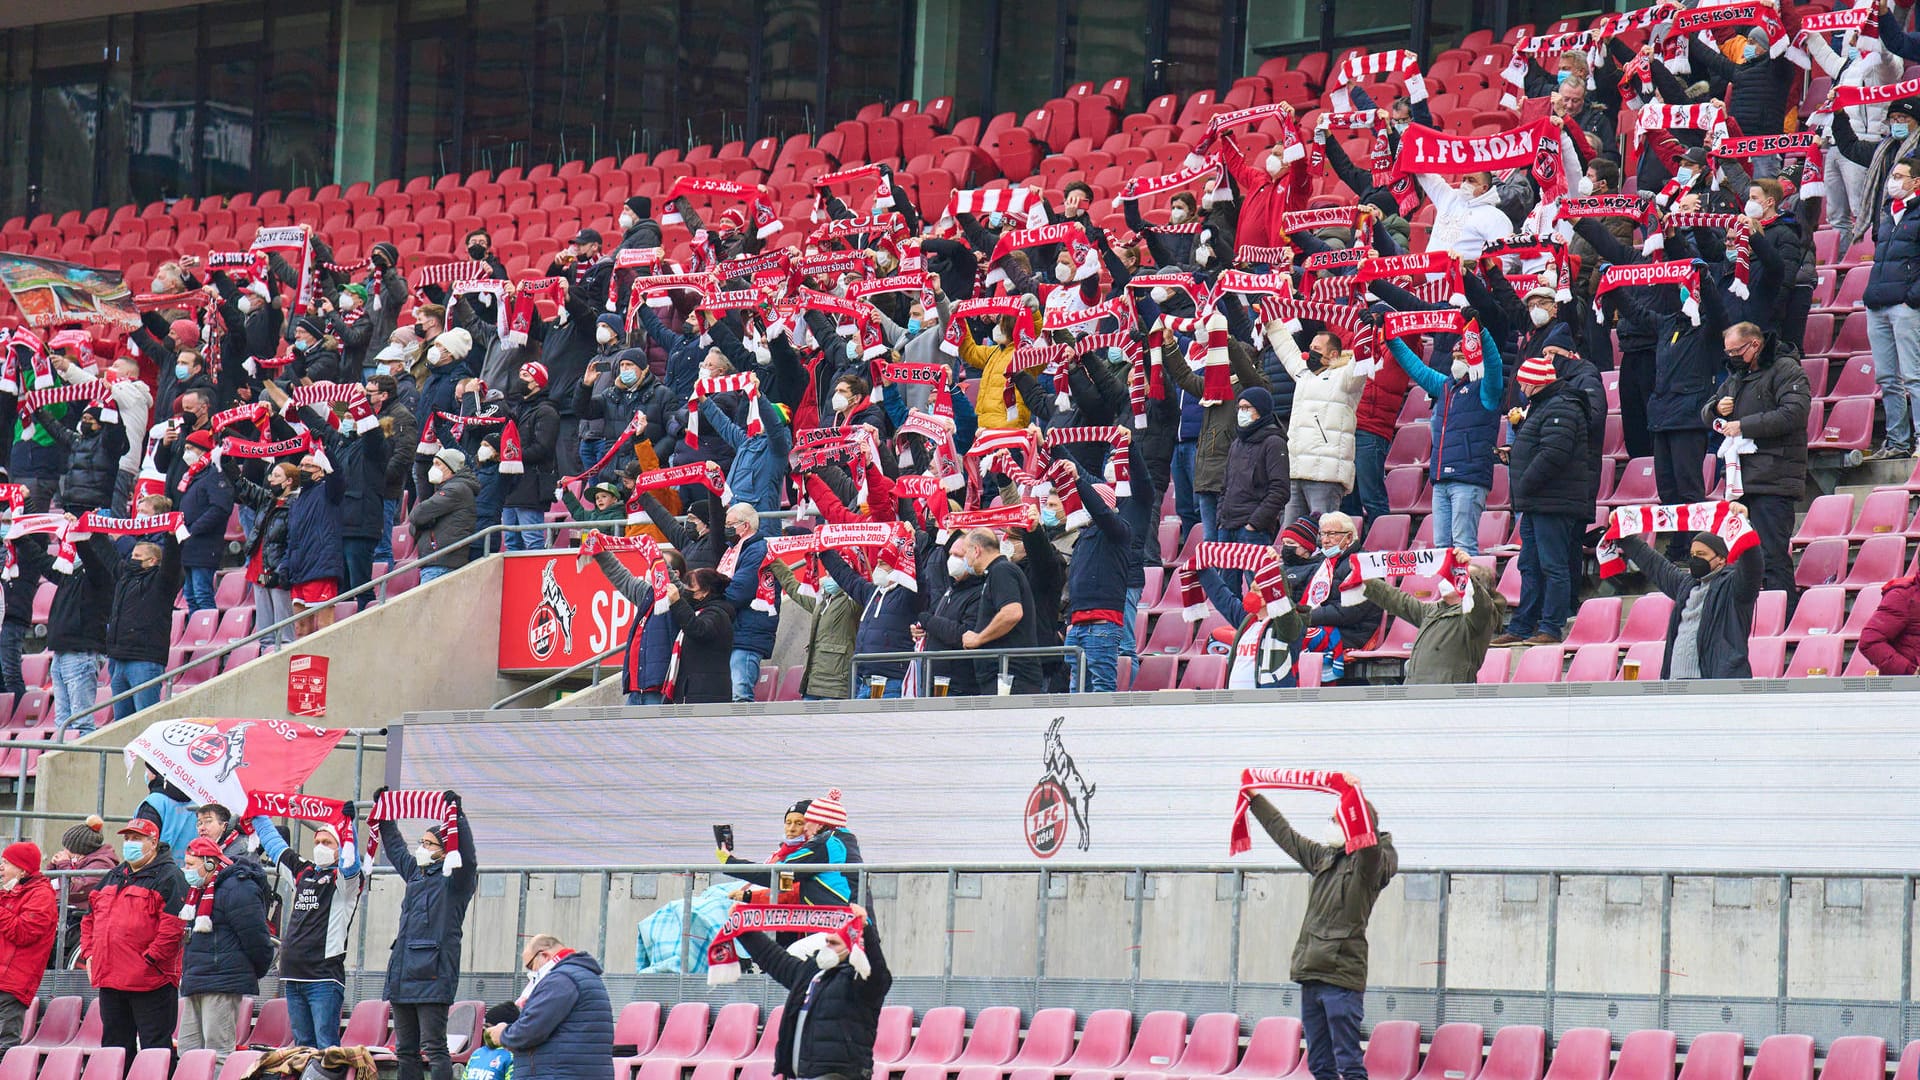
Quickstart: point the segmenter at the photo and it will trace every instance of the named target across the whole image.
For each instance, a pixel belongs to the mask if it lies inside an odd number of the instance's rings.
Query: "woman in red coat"
[[[51,882],[41,871],[41,850],[32,842],[15,842],[0,852],[0,1050],[21,1043],[24,1016],[40,985],[57,937],[57,904]]]
[[[1882,675],[1914,675],[1920,668],[1920,576],[1909,575],[1889,582],[1883,588],[1880,604],[1862,632],[1857,646]]]

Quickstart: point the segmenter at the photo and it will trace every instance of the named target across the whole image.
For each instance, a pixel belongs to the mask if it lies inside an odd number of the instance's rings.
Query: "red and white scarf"
[[[909,448],[907,437],[916,436],[925,440],[930,447],[934,479],[942,492],[960,490],[966,485],[965,468],[954,440],[954,423],[950,413],[942,414],[912,410],[900,425],[894,436],[895,453],[902,455],[903,462]],[[901,495],[896,479],[896,496]]]
[[[766,196],[757,185],[741,183],[718,178],[689,175],[678,177],[665,196],[667,208],[660,218],[661,224],[683,224],[683,217],[673,202],[681,197],[692,195],[739,200],[749,204],[750,217],[754,221],[758,238],[764,240],[778,233],[781,226],[777,217],[768,222],[761,209],[766,206]]]
[[[1687,289],[1687,294],[1683,302],[1683,310],[1697,327],[1700,318],[1698,297],[1700,286],[1698,272],[1690,260],[1669,261],[1611,266],[1601,273],[1595,283],[1594,305],[1598,312],[1600,297],[1616,288],[1676,285]]]
[[[1736,214],[1671,213],[1664,218],[1662,233],[1668,235],[1683,228],[1703,228],[1725,232],[1727,253],[1734,263],[1734,278],[1727,286],[1729,292],[1743,300],[1749,297],[1751,269],[1752,231],[1750,222],[1745,216]]]
[[[953,417],[951,390],[953,373],[946,365],[937,363],[904,363],[876,362],[874,371],[888,382],[929,387],[934,414],[944,417]]]
[[[1041,194],[1023,185],[992,189],[980,188],[954,191],[935,229],[936,235],[950,236],[957,230],[956,217],[963,212],[978,217],[999,213],[1026,227],[1035,227],[1046,223],[1045,204]]]
[[[320,382],[294,387],[288,394],[289,400],[283,411],[290,419],[298,408],[342,404],[346,405],[356,433],[364,434],[378,428],[379,422],[362,384],[356,383],[341,384],[329,382]]]
[[[1567,138],[1565,124],[1555,117],[1546,117],[1499,133],[1473,136],[1454,136],[1416,123],[1402,132],[1392,175],[1400,180],[1422,173],[1457,176],[1483,171],[1498,172],[1513,169],[1528,169],[1541,188],[1541,201],[1550,201],[1564,194],[1563,144]]]
[[[222,852],[216,849],[214,856],[217,868],[214,874],[205,878],[200,885],[192,887],[185,896],[178,916],[181,921],[189,924],[193,933],[213,933],[212,913],[214,909],[215,887],[219,871],[230,865],[232,861]]]
[[[1473,596],[1468,577],[1469,561],[1457,559],[1453,548],[1431,548],[1398,551],[1356,551],[1350,557],[1347,577],[1340,583],[1343,605],[1352,605],[1364,601],[1363,585],[1366,580],[1381,580],[1411,576],[1435,577],[1441,580],[1443,589],[1461,593],[1463,610],[1471,611]]]
[[[723,503],[731,502],[732,496],[719,465],[715,461],[707,460],[647,471],[637,477],[627,507],[630,515],[642,513],[639,496],[644,492],[690,485],[702,486]]]
[[[464,865],[459,850],[459,806],[446,799],[443,792],[418,789],[385,790],[374,802],[369,812],[369,834],[367,844],[367,855],[370,860],[377,854],[379,843],[378,822],[404,820],[437,820],[444,853],[442,866],[449,874]]]
[[[345,802],[302,793],[272,792],[249,792],[246,810],[240,824],[241,832],[251,835],[250,820],[258,816],[274,816],[323,824],[333,829],[340,844],[338,866],[355,862],[356,840],[355,825]],[[325,873],[334,871],[313,867],[309,870]]]
[[[456,261],[419,267],[412,275],[411,286],[417,290],[429,285],[447,286],[490,278],[492,270],[488,263],[477,261]]]
[[[1021,341],[1031,337],[1031,320],[1024,317],[1031,313],[1025,297],[1016,295],[965,300],[953,305],[940,348],[950,356],[959,356],[959,346],[966,329],[966,320],[973,318],[988,318],[1015,317],[1017,330],[1024,327],[1025,331],[1020,334]]]
[[[1042,444],[1049,452],[1062,446],[1080,443],[1099,443],[1110,447],[1105,469],[1106,477],[1112,484],[1117,498],[1131,497],[1130,470],[1129,459],[1132,435],[1128,428],[1117,426],[1055,427],[1044,434]]]
[[[289,317],[306,314],[313,309],[317,296],[318,268],[314,263],[312,247],[312,229],[310,225],[299,224],[288,226],[260,227],[250,248],[251,252],[268,253],[278,250],[294,269],[298,286],[288,312]]]
[[[1361,237],[1364,216],[1358,205],[1326,207],[1282,213],[1280,221],[1282,231],[1289,234],[1326,228],[1350,228],[1356,237]]]
[[[1451,251],[1435,250],[1367,260],[1360,264],[1353,276],[1356,285],[1391,278],[1409,278],[1418,282],[1436,276],[1445,282],[1448,303],[1454,306],[1464,306],[1466,302],[1460,264]]]
[[[1482,251],[1480,259],[1484,262],[1512,256],[1525,259],[1548,258],[1552,260],[1555,277],[1555,298],[1560,304],[1572,301],[1572,267],[1567,243],[1554,234],[1524,234],[1490,242]]]
[[[740,392],[747,396],[748,406],[746,433],[749,438],[764,435],[764,425],[760,410],[760,395],[758,377],[752,373],[740,373],[713,378],[704,378],[696,381],[689,403],[685,440],[687,446],[697,448],[699,444],[699,409],[704,398],[712,394]]]
[[[867,164],[817,176],[812,182],[823,193],[830,187],[870,178],[878,181],[871,210],[876,215],[896,206],[896,196],[886,173],[879,164]],[[824,213],[823,199],[816,198],[816,213]]]
[[[108,383],[101,378],[92,381],[35,389],[20,395],[16,401],[21,427],[20,439],[32,439],[37,431],[33,415],[39,408],[58,404],[85,403],[100,410],[101,423],[119,423],[120,419]]]
[[[1121,201],[1129,201],[1180,189],[1200,181],[1217,177],[1220,167],[1216,161],[1209,160],[1202,164],[1166,174],[1150,177],[1135,177],[1127,179],[1115,199],[1116,204]]]
[[[754,599],[750,603],[751,608],[769,615],[775,614],[778,585],[771,573],[769,561],[773,556],[773,544],[776,537],[768,540],[768,555],[762,562],[759,572]],[[720,558],[717,571],[731,580],[736,576],[742,551],[748,541],[738,541],[728,548]]]
[[[1737,2],[1705,6],[1676,13],[1670,24],[1670,37],[1679,38],[1698,32],[1711,32],[1757,25],[1767,33],[1770,56],[1788,55],[1803,67],[1807,65],[1804,56],[1794,56],[1791,39],[1774,4],[1768,0],[1741,0]]]
[[[1252,845],[1247,819],[1253,795],[1272,790],[1307,790],[1336,795],[1340,801],[1336,816],[1345,838],[1345,849],[1349,853],[1378,844],[1378,839],[1367,803],[1358,786],[1352,783],[1341,773],[1328,771],[1261,768],[1247,768],[1242,771],[1230,836],[1230,854],[1239,854],[1250,850]]]
[[[1374,186],[1393,189],[1398,200],[1402,188],[1411,184],[1396,185],[1393,174],[1393,155],[1389,121],[1376,110],[1368,112],[1324,112],[1317,121],[1307,167],[1316,174],[1323,170],[1328,129],[1367,130],[1373,135],[1369,147],[1369,165]]]
[[[80,516],[70,532],[70,539],[77,543],[95,533],[117,536],[141,536],[169,532],[182,542],[190,535],[184,522],[184,514],[178,511],[159,514],[118,517],[97,509]]]
[[[1247,611],[1248,617],[1264,620],[1280,616],[1293,608],[1287,594],[1282,568],[1276,552],[1270,545],[1249,543],[1204,541],[1195,545],[1187,563],[1178,569],[1176,580],[1182,604],[1182,617],[1188,622],[1197,622],[1205,618],[1207,605],[1204,589],[1198,578],[1198,571],[1206,569],[1230,569],[1250,573],[1264,603],[1263,611]]]
[[[1008,230],[999,237],[988,259],[988,263],[996,263],[1013,251],[1039,246],[1066,244],[1073,253],[1076,266],[1083,253],[1091,247],[1082,224],[1076,220],[1068,220],[1026,229]]]
[[[1866,105],[1888,104],[1899,99],[1920,94],[1920,77],[1894,83],[1875,86],[1864,86],[1844,84],[1833,87],[1831,100],[1815,111],[1819,114],[1828,114],[1835,110]]]
[[[1723,139],[1713,151],[1715,158],[1748,160],[1756,157],[1783,155],[1799,155],[1805,158],[1806,164],[1798,190],[1802,198],[1824,197],[1824,155],[1821,136],[1817,132],[1803,130],[1799,132],[1771,135],[1733,136]]]
[[[1407,50],[1393,50],[1362,55],[1349,55],[1333,72],[1332,106],[1339,111],[1350,111],[1352,107],[1349,85],[1361,82],[1372,76],[1384,74],[1398,74],[1404,77],[1409,99],[1417,101],[1426,97],[1418,54]]]
[[[714,936],[707,949],[709,987],[737,983],[742,972],[735,940],[747,932],[807,934],[788,949],[789,953],[803,960],[820,957],[829,936],[839,938],[849,951],[848,963],[862,980],[871,975],[871,967],[862,944],[865,922],[851,907],[789,905],[736,904]],[[836,965],[837,961],[820,960],[823,969]],[[827,958],[836,955],[826,951]]]
[[[1657,130],[1698,130],[1706,133],[1707,146],[1715,146],[1728,136],[1727,119],[1721,106],[1712,102],[1695,105],[1669,105],[1656,101],[1648,104],[1641,109],[1635,129],[1633,144],[1636,152],[1647,132]]]
[[[1607,194],[1594,196],[1563,198],[1559,204],[1558,217],[1565,220],[1576,220],[1586,218],[1624,218],[1643,224],[1647,223],[1653,211],[1652,201],[1643,194]]]
[[[79,560],[70,525],[64,513],[20,514],[16,513],[9,522],[4,538],[8,545],[6,569],[0,576],[9,579],[17,576],[17,567],[13,558],[12,544],[25,537],[36,535],[48,537],[49,549],[53,556],[53,569],[62,574],[71,574]]]
[[[243,405],[214,414],[210,421],[210,429],[217,437],[234,424],[250,423],[259,433],[267,430],[271,413],[270,407],[265,402],[257,402]]]
[[[1530,59],[1544,66],[1570,50],[1587,53],[1595,39],[1589,31],[1556,35],[1537,35],[1525,38],[1516,44],[1511,58],[1501,75],[1505,87],[1500,102],[1502,108],[1519,111],[1525,97],[1525,83]],[[1591,89],[1591,76],[1587,81]]]
[[[1210,152],[1214,144],[1225,131],[1275,118],[1281,133],[1279,146],[1283,163],[1289,165],[1302,159],[1306,152],[1300,140],[1290,104],[1283,101],[1216,114],[1210,119],[1199,141],[1195,144],[1188,160],[1192,169],[1200,167],[1197,158]]]
[[[1646,505],[1615,508],[1610,515],[1605,533],[1596,548],[1601,577],[1612,577],[1629,568],[1618,546],[1621,538],[1656,533],[1687,533],[1710,532],[1720,537],[1728,547],[1727,561],[1732,562],[1746,551],[1759,545],[1759,538],[1745,517],[1734,512],[1726,500],[1674,505]]]

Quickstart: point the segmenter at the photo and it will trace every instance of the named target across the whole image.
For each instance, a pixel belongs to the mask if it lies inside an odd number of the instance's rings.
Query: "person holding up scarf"
[[[271,969],[274,948],[267,923],[268,885],[259,864],[251,858],[229,859],[216,841],[197,836],[188,846],[183,868],[188,891],[176,915],[187,926],[180,993],[184,1003],[177,1038],[178,1050],[212,1049],[219,1064],[232,1053],[237,1041],[241,1002],[259,991],[259,979]]]
[[[434,1080],[454,1080],[446,1033],[447,1015],[457,993],[465,916],[477,887],[477,863],[472,830],[457,792],[449,790],[436,797],[449,815],[420,835],[418,844],[409,850],[399,825],[382,811],[383,796],[390,794],[384,786],[375,793],[378,840],[391,866],[406,883],[383,994],[391,1004],[399,1080],[421,1080],[423,1052]],[[454,853],[447,850],[448,832],[456,832]]]
[[[892,982],[875,925],[860,905],[846,907],[858,921],[837,933],[814,933],[783,950],[766,932],[739,933],[734,940],[766,974],[788,990],[778,1032],[773,1069],[776,1075],[789,1078],[866,1077],[873,1073],[873,1047],[880,1015]],[[847,935],[855,927],[865,963],[858,962]]]
[[[278,980],[287,1002],[295,1045],[322,1049],[338,1045],[344,995],[345,962],[349,931],[366,883],[356,845],[343,842],[340,824],[316,822],[311,857],[303,859],[264,815],[250,819],[265,858],[285,868],[293,877],[294,900],[285,917]],[[356,815],[353,802],[338,805],[340,816],[350,823]]]

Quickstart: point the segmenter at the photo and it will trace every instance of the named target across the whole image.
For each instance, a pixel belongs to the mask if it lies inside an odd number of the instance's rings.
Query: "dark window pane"
[[[759,134],[779,136],[830,126],[818,118],[821,17],[821,0],[765,0]],[[832,116],[832,122],[852,118],[850,114]]]
[[[617,156],[654,152],[674,143],[674,95],[678,8],[677,0],[620,0],[618,10],[619,44],[615,59],[613,136],[618,146],[609,152]]]
[[[1077,13],[1070,22],[1066,79],[1069,84],[1091,80],[1097,85],[1115,77],[1126,76],[1138,83],[1146,68],[1147,0],[1079,0]]]
[[[255,108],[258,97],[258,62],[250,50],[207,59],[207,91],[201,136],[202,195],[227,194],[253,189],[253,148],[256,129]]]
[[[319,187],[332,180],[337,99],[331,11],[323,8],[299,14],[276,13],[271,24],[272,41],[264,107],[264,185],[286,189],[302,186]]]
[[[602,127],[606,90],[607,17],[605,0],[550,0],[539,33],[541,56],[537,77],[537,111],[532,133],[534,163],[596,157],[609,141]]]
[[[453,143],[453,127],[458,95],[456,52],[459,39],[437,31],[450,28],[436,26],[432,32],[418,31],[407,46],[408,67],[405,89],[405,136],[399,173],[404,177],[437,175],[451,168],[459,150]]]
[[[113,18],[110,39],[111,60],[107,67],[104,88],[104,109],[97,152],[100,156],[99,171],[102,187],[94,193],[97,205],[116,205],[128,202],[130,198],[128,162],[129,158],[130,102],[132,88],[131,47],[135,32],[135,16],[120,15]]]
[[[680,123],[676,127],[674,145],[682,145],[690,134],[694,142],[722,142],[743,136],[746,116],[750,34],[741,31],[755,22],[753,0],[705,0],[692,8],[693,17],[682,28],[679,63],[682,83]]]
[[[533,39],[532,5],[482,5],[475,30],[474,65],[469,79],[464,137],[469,148],[465,167],[470,170],[485,169],[496,173],[512,166],[526,166],[532,131],[533,54],[526,44]]]
[[[1170,5],[1167,32],[1167,58],[1171,63],[1165,74],[1166,90],[1184,95],[1204,89],[1216,88],[1220,81],[1219,59],[1224,10],[1222,0],[1181,0]]]
[[[864,104],[880,100],[892,101],[902,96],[901,61],[903,54],[911,56],[911,49],[903,47],[902,39],[909,6],[894,0],[839,0],[829,74],[828,116],[834,120],[852,118]]]
[[[101,18],[69,22],[44,24],[37,28],[37,70],[43,70],[79,64],[97,64],[106,59],[107,31],[107,19]]]
[[[95,190],[95,151],[100,88],[97,74],[60,79],[42,78],[37,95],[38,124],[33,143],[38,166],[39,211],[56,215],[68,210],[88,210],[93,206]]]
[[[208,46],[216,49],[225,46],[260,46],[264,40],[263,4],[258,0],[235,0],[235,2],[209,6],[205,13],[208,35]]]
[[[994,88],[994,108],[999,112],[1014,112],[1023,115],[1054,95],[1053,83],[1055,38],[1061,0],[1002,0]]]
[[[1341,38],[1393,31],[1411,30],[1412,4],[1336,4],[1335,9],[1335,36]],[[1403,47],[1406,39],[1402,38],[1401,43]],[[1383,49],[1391,44],[1382,44]]]
[[[1246,73],[1255,73],[1264,61],[1276,55],[1295,55],[1319,50],[1321,14],[1316,0],[1278,0],[1274,2],[1249,4],[1247,15],[1247,46]]]
[[[192,185],[197,77],[195,71],[198,33],[193,21],[164,16],[142,15],[136,33],[128,166],[132,199],[143,203],[186,194]]]
[[[0,35],[10,41],[6,50],[1,56],[6,60],[5,80],[0,86],[0,94],[4,94],[4,110],[0,115],[0,145],[27,146],[32,94],[32,30],[19,29]],[[24,214],[26,207],[29,155],[25,153],[9,154],[0,165],[0,215],[9,216]]]

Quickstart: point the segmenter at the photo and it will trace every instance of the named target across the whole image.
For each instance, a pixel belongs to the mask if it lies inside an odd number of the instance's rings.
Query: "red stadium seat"
[[[1420,1029],[1418,1022],[1403,1020],[1389,1020],[1378,1023],[1372,1031],[1363,1058],[1363,1063],[1370,1080],[1411,1080],[1419,1063]]]
[[[1653,458],[1632,458],[1620,474],[1612,493],[1600,501],[1607,506],[1631,506],[1658,502],[1658,491],[1654,475]]]
[[[1545,1080],[1606,1080],[1611,1056],[1611,1033],[1605,1028],[1573,1028],[1562,1034],[1556,1046]],[[1487,1072],[1492,1073],[1492,1061]]]
[[[1617,644],[1591,643],[1579,646],[1568,666],[1565,676],[1566,682],[1605,682],[1614,680],[1616,676],[1619,650]]]
[[[1098,1010],[1089,1016],[1082,1030],[1079,1042],[1071,1058],[1059,1067],[1058,1072],[1069,1072],[1087,1069],[1112,1070],[1127,1057],[1132,1027],[1132,1013],[1123,1009]],[[1155,661],[1163,661],[1170,670],[1175,661],[1169,657],[1142,657],[1132,686],[1134,690],[1170,688],[1171,678],[1166,685],[1142,687],[1141,681]]]
[[[1291,1072],[1301,1059],[1302,1025],[1295,1016],[1269,1016],[1257,1021],[1240,1062],[1228,1076],[1235,1080],[1277,1080]]]
[[[1887,1046],[1885,1040],[1877,1036],[1844,1036],[1833,1040],[1829,1047],[1820,1075],[1820,1080],[1881,1080],[1885,1075]],[[1920,1042],[1908,1047],[1911,1055]]]
[[[1796,586],[1803,589],[1812,587],[1839,583],[1845,576],[1849,547],[1847,540],[1842,535],[1813,540],[1801,551],[1795,571]]]
[[[1483,1063],[1484,1030],[1480,1024],[1455,1022],[1443,1024],[1436,1030],[1424,1061],[1415,1080],[1476,1080]]]
[[[1051,1070],[1065,1062],[1074,1049],[1074,1034],[1077,1018],[1074,1010],[1069,1008],[1048,1008],[1036,1011],[1029,1023],[1026,1036],[1020,1043],[1017,1053],[1006,1065],[1009,1070],[1027,1067]]]
[[[1476,683],[1484,685],[1495,685],[1506,682],[1511,664],[1511,655],[1508,649],[1500,648],[1487,651],[1476,677]]]
[[[1189,661],[1176,688],[1187,690],[1212,690],[1224,688],[1229,668],[1229,657],[1210,653],[1194,657]]]
[[[243,1041],[243,1045],[259,1045],[278,1049],[292,1045],[292,1037],[287,999],[280,997],[267,999],[261,1003],[259,1015]]]
[[[649,1056],[668,1059],[686,1059],[695,1056],[706,1043],[709,1017],[712,1008],[707,1002],[684,1001],[672,1006],[659,1038]]]
[[[1627,611],[1625,624],[1617,638],[1618,642],[1629,645],[1644,641],[1664,641],[1670,619],[1673,600],[1664,593],[1650,592],[1634,598],[1632,605]]]
[[[762,1027],[762,1033],[759,1041],[741,1063],[765,1063],[770,1067],[775,1056],[779,1030],[785,1006],[776,1006],[767,1014]]]
[[[1776,679],[1784,676],[1786,639],[1774,637],[1770,638],[1752,638],[1749,642],[1749,660],[1752,676],[1757,679]]]
[[[1837,634],[1844,621],[1846,590],[1838,586],[1817,586],[1808,589],[1801,594],[1799,602],[1793,611],[1792,620],[1780,636],[1792,641]]]
[[[181,1053],[172,1073],[172,1080],[214,1080],[216,1074],[217,1052],[212,1049],[198,1049]],[[353,1045],[343,1042],[342,1045]]]
[[[1815,1048],[1813,1038],[1799,1034],[1778,1034],[1764,1038],[1757,1051],[1747,1080],[1814,1080]],[[1882,1044],[1882,1063],[1884,1066],[1884,1044]]]
[[[1544,1029],[1530,1025],[1509,1025],[1497,1029],[1488,1050],[1484,1066],[1480,1074],[1480,1080],[1541,1080],[1545,1061],[1546,1035]]]
[[[1545,683],[1558,682],[1561,678],[1562,654],[1558,646],[1533,646],[1525,649],[1509,681],[1516,683]]]
[[[1883,583],[1899,576],[1906,564],[1905,537],[1898,535],[1871,536],[1862,543],[1843,584],[1848,590],[1858,590]]]
[[[1643,1030],[1630,1033],[1623,1039],[1619,1055],[1610,1075],[1610,1080],[1674,1080],[1676,1037],[1670,1030]]]
[[[62,1046],[71,1041],[80,1028],[83,1012],[82,999],[77,996],[55,997],[45,1004],[32,1036],[24,1042],[23,1046],[45,1048]]]
[[[1594,597],[1583,602],[1563,643],[1567,649],[1590,643],[1610,643],[1616,640],[1620,623],[1622,599],[1617,597]]]
[[[1792,660],[1784,671],[1787,678],[1817,677],[1838,677],[1842,671],[1843,639],[1836,637],[1814,637],[1801,642],[1796,646]]]
[[[748,1002],[736,1002],[723,1005],[715,1019],[710,1033],[700,1050],[690,1055],[667,1055],[658,1046],[648,1060],[672,1059],[679,1062],[682,1068],[709,1061],[731,1062],[745,1059],[753,1048],[759,1026],[759,1005]]]
[[[126,1051],[122,1047],[98,1048],[87,1055],[85,1068],[79,1080],[122,1080],[126,1074],[125,1065]]]
[[[1696,1036],[1688,1046],[1685,1062],[1679,1075],[1679,1080],[1741,1080],[1744,1072],[1744,1036],[1734,1032],[1708,1032]]]
[[[1845,537],[1850,533],[1855,507],[1853,494],[1837,493],[1818,496],[1813,500],[1792,539],[1791,546],[1798,547],[1824,537]]]
[[[982,1009],[976,1017],[964,1050],[950,1065],[955,1069],[967,1066],[999,1066],[1011,1060],[1019,1046],[1020,1010],[1012,1006],[994,1006]]]
[[[965,1009],[955,1006],[943,1006],[925,1011],[911,1049],[897,1065],[945,1065],[955,1060],[961,1052],[966,1019]]]
[[[1218,1077],[1230,1073],[1237,1064],[1239,1056],[1239,1016],[1235,1013],[1224,1012],[1203,1014],[1195,1020],[1185,1048],[1177,1063],[1162,1070],[1168,1077]],[[1189,674],[1195,665],[1189,664]]]
[[[905,1057],[911,1042],[913,1011],[909,1006],[890,1005],[883,1008],[878,1022],[873,1054],[876,1067],[891,1066]]]

